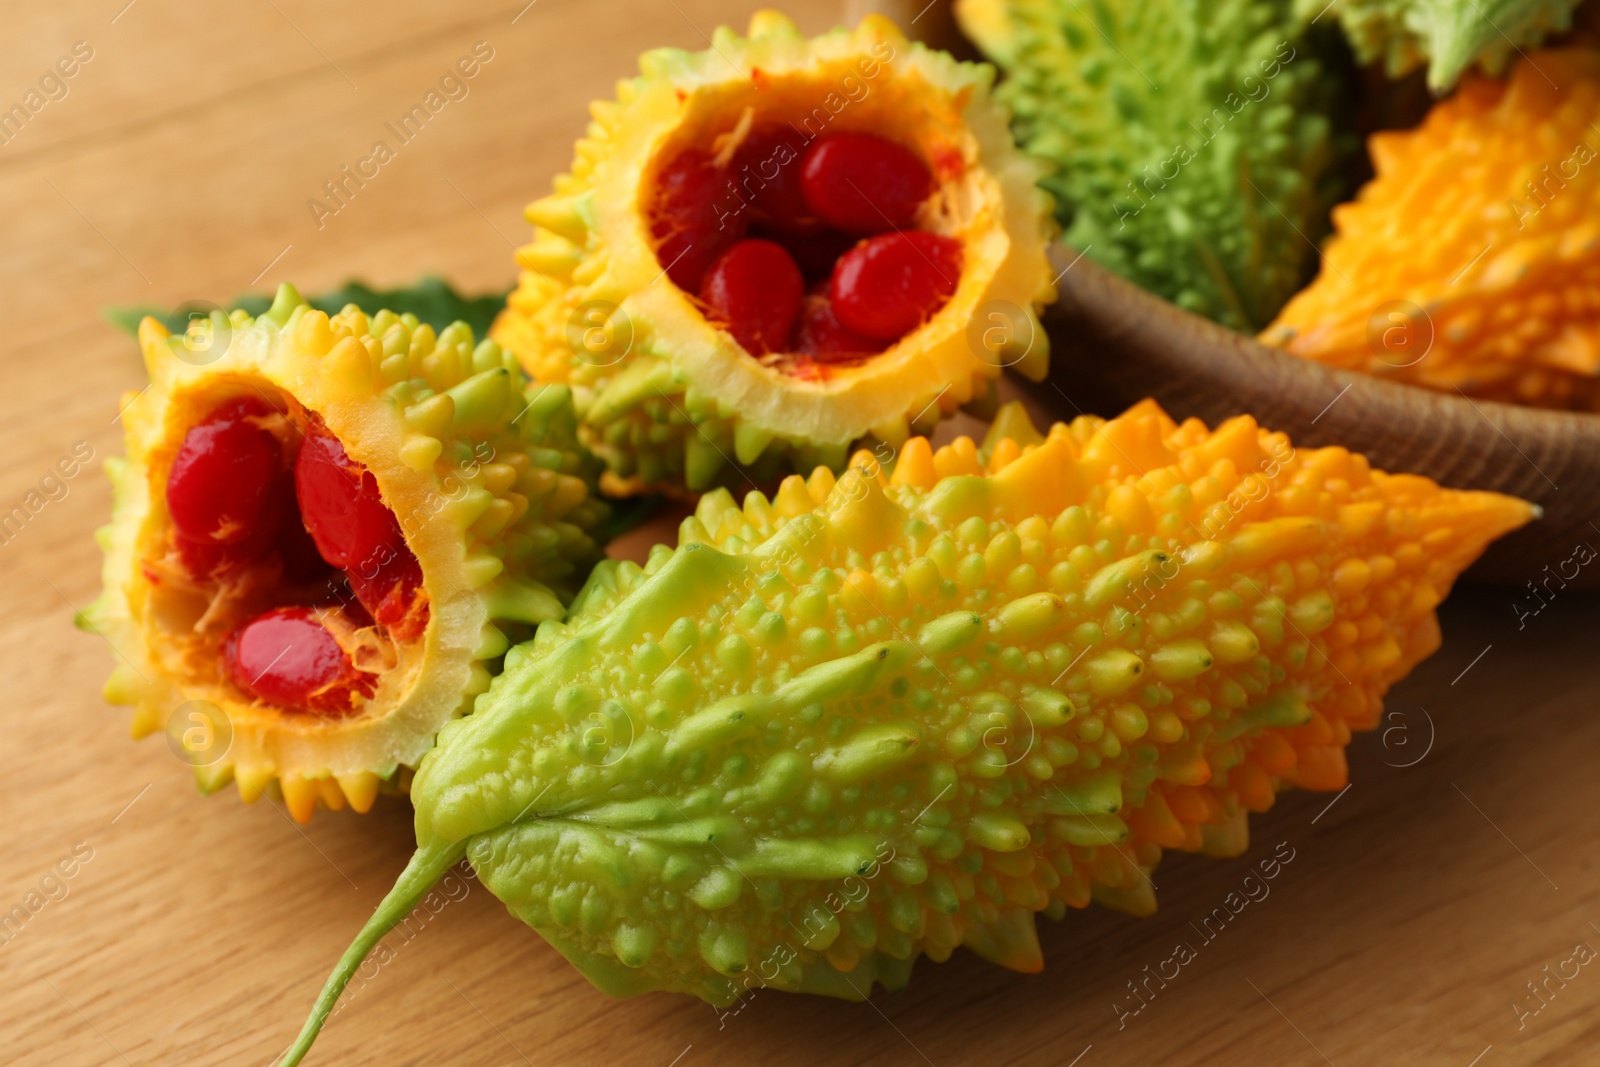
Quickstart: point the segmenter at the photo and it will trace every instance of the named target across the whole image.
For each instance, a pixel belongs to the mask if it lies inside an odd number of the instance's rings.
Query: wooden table
[[[0,1062],[30,1064],[268,1064],[287,1045],[330,964],[402,866],[411,846],[408,808],[390,801],[365,818],[322,814],[302,830],[269,802],[243,806],[232,791],[203,800],[160,737],[129,743],[126,713],[100,701],[109,650],[69,622],[98,589],[99,556],[89,534],[109,512],[98,460],[119,451],[118,395],[143,383],[135,346],[98,318],[103,305],[218,300],[292,278],[309,292],[355,276],[391,285],[434,270],[475,291],[509,284],[522,207],[567,161],[590,99],[608,93],[649,45],[701,47],[714,24],[744,21],[752,4],[698,0],[541,0],[500,5],[246,0],[226,5],[104,1],[13,6],[0,39],[0,104],[17,100],[81,40],[94,54],[0,152],[0,304],[7,330],[0,505],[9,510],[82,440],[97,458],[0,550],[6,730],[0,743],[0,911],[43,902],[0,946]],[[1596,599],[1564,594],[1519,630],[1510,591],[1463,590],[1443,608],[1445,646],[1393,694],[1410,719],[1386,748],[1361,737],[1352,748],[1352,788],[1340,796],[1289,795],[1255,824],[1252,852],[1232,862],[1173,855],[1157,872],[1163,911],[1145,922],[1097,909],[1041,924],[1048,971],[1023,978],[960,952],[946,965],[920,964],[910,991],[857,1004],[763,992],[732,1017],[680,996],[607,999],[473,882],[346,1007],[312,1054],[315,1063],[703,1065],[717,1063],[1321,1064],[1568,1064],[1600,1057],[1600,966],[1550,984],[1539,1014],[1528,989],[1585,944],[1600,947],[1600,879],[1595,848],[1600,793]],[[306,204],[480,40],[495,50],[463,99],[452,102],[320,228]],[[1210,942],[1195,929],[1281,841],[1295,858]],[[1128,985],[1165,966],[1179,940],[1196,952],[1169,982],[1135,1001]],[[834,3],[797,5],[804,30],[833,22]]]

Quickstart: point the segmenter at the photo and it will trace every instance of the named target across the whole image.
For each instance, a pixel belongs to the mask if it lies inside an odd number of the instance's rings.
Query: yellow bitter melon
[[[285,285],[263,316],[216,312],[177,337],[148,317],[139,329],[151,386],[125,400],[126,457],[107,462],[116,495],[112,522],[98,533],[105,552],[103,594],[80,621],[107,638],[121,661],[104,690],[110,702],[134,705],[134,737],[165,731],[207,793],[233,780],[247,802],[275,786],[296,819],[305,821],[320,803],[363,811],[432,745],[435,732],[485,690],[507,647],[562,612],[599,554],[593,534],[607,507],[591,494],[595,462],[577,445],[570,397],[565,386],[529,386],[512,357],[459,322],[441,331],[384,310],[369,316],[352,304],[330,318]],[[247,415],[244,432],[266,442],[285,501],[275,502],[265,543],[242,560],[214,562],[240,545],[226,529],[199,549],[185,540],[173,515],[174,468],[193,460],[197,427],[215,425],[218,411]],[[352,491],[363,483],[402,542],[335,571],[307,538],[310,520],[297,462],[313,441],[342,443]],[[298,656],[285,642],[282,659],[243,679],[231,670],[247,620],[284,616],[329,631],[347,659],[341,684],[308,695],[302,707],[263,699]],[[383,574],[394,556],[419,569],[402,588],[406,604],[374,603],[361,577]],[[225,457],[200,506],[212,505],[246,478],[244,457]]]
[[[1288,303],[1260,339],[1306,358],[1453,393],[1538,406],[1600,410],[1600,58],[1600,48],[1570,48],[1538,52],[1518,61],[1506,81],[1472,74],[1414,130],[1377,133],[1370,142],[1376,175],[1352,202],[1337,207],[1319,276]]]
[[[1099,902],[1140,914],[1155,907],[1148,875],[1166,847],[1235,856],[1247,846],[1246,812],[1269,809],[1279,789],[1340,789],[1351,731],[1376,725],[1385,689],[1440,643],[1435,607],[1486,543],[1532,518],[1533,506],[1498,494],[1443,489],[1423,477],[1384,474],[1343,448],[1299,450],[1242,415],[1211,431],[1196,420],[1177,425],[1149,400],[1110,422],[1087,416],[1039,435],[1009,412],[985,456],[965,437],[935,452],[922,437],[906,442],[890,476],[866,453],[843,475],[789,476],[772,500],[751,491],[741,509],[723,490],[705,495],[674,548],[658,547],[645,565],[602,563],[564,623],[544,623],[466,718],[448,726],[413,784],[419,852],[332,976],[288,1063],[296,1063],[362,957],[450,864],[465,856],[488,887],[607,993],[677,990],[725,1005],[757,985],[855,998],[904,983],[918,954],[943,961],[959,944],[1022,972],[1042,967],[1034,916]]]
[[[841,468],[852,442],[869,434],[896,445],[967,403],[984,399],[1004,365],[1039,379],[1046,370],[1048,344],[1035,311],[1054,296],[1045,248],[1052,229],[1047,198],[1037,187],[1038,168],[1014,149],[1004,109],[989,96],[994,71],[908,41],[881,16],[807,40],[782,14],[756,13],[747,38],[719,28],[706,52],[659,49],[641,57],[641,76],[618,84],[616,101],[598,102],[570,172],[555,179],[555,193],[528,206],[536,240],[518,252],[522,280],[492,332],[538,380],[572,384],[586,443],[606,461],[616,479],[608,488],[685,484],[693,490],[766,478],[820,464]],[[915,153],[932,175],[933,188],[917,210],[916,225],[959,248],[959,285],[943,306],[882,352],[820,365],[787,351],[751,353],[709,315],[706,302],[677,283],[675,265],[749,222],[763,191],[800,167],[810,147],[842,134],[889,138]],[[702,206],[707,233],[683,249],[652,229],[651,205],[681,178],[663,175],[692,152],[718,153],[720,199]],[[737,150],[764,134],[784,143],[769,157],[741,167]],[[815,220],[778,218],[778,229]]]

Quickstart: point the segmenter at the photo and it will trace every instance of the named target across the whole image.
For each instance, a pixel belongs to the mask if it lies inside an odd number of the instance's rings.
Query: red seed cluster
[[[820,363],[860,360],[886,349],[939,310],[956,289],[962,266],[961,245],[954,239],[914,228],[919,207],[935,190],[929,167],[910,149],[884,137],[854,132],[833,133],[809,141],[792,127],[767,125],[750,130],[722,167],[714,155],[697,147],[680,152],[659,173],[650,218],[660,263],[673,283],[698,297],[711,320],[722,326],[753,356],[790,351]]]
[[[289,445],[271,428],[288,422],[261,399],[246,397],[225,401],[186,433],[169,473],[166,493],[176,559],[194,581],[220,586],[239,582],[251,571],[277,588],[284,604],[244,622],[225,641],[224,659],[231,681],[250,697],[286,710],[334,714],[352,711],[373,690],[373,676],[358,671],[337,634],[376,624],[396,640],[420,637],[428,618],[419,562],[406,544],[397,519],[384,503],[373,475],[348,457],[342,444],[314,416]]]

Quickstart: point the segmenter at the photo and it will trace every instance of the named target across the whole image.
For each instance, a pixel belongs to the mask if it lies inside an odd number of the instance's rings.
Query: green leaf
[[[387,290],[377,290],[353,279],[337,289],[310,298],[311,305],[332,315],[351,302],[370,313],[385,308],[400,314],[411,313],[438,331],[455,321],[465,321],[479,338],[485,336],[494,318],[504,305],[507,293],[495,293],[470,297],[459,294],[442,278],[430,275],[424,277],[412,286]],[[148,307],[108,307],[101,313],[112,325],[130,334],[136,334],[139,321],[147,315],[156,317],[175,333],[187,328],[189,308],[167,309]],[[249,293],[238,297],[228,305],[258,317],[271,306],[271,294]]]

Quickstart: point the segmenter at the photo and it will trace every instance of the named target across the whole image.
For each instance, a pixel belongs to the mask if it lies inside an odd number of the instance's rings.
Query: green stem
[[[346,986],[368,954],[386,934],[405,918],[446,871],[465,854],[466,842],[440,842],[417,850],[394,885],[342,956],[326,983],[298,1037],[279,1067],[294,1067],[299,1064],[312,1045]]]

